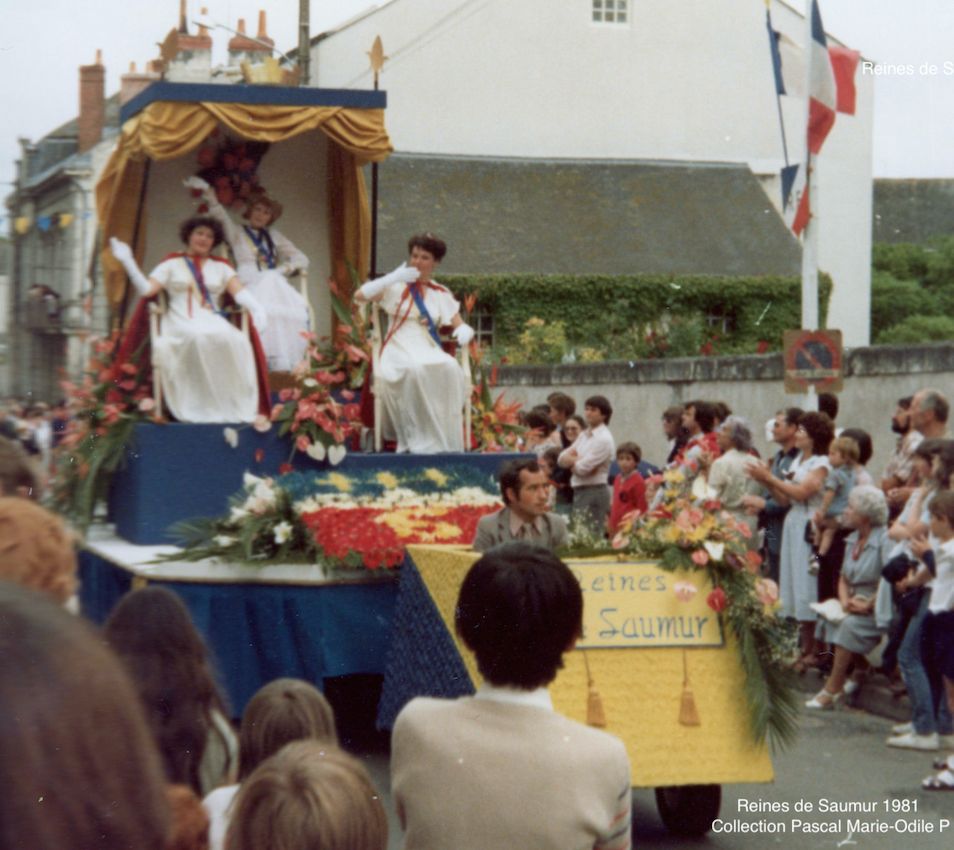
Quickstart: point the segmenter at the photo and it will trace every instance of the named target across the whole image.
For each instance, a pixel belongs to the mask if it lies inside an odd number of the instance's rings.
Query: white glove
[[[263,307],[247,288],[243,288],[233,297],[236,303],[248,310],[256,328],[260,333],[264,332],[267,327],[267,314]]]
[[[277,271],[285,277],[288,278],[293,276],[298,270],[296,266],[293,263],[287,262],[278,266]]]
[[[130,281],[141,295],[145,295],[150,292],[151,286],[148,280],[136,263],[129,245],[111,236],[110,241],[110,250],[113,255],[126,271]]]
[[[461,347],[465,347],[474,339],[475,333],[472,327],[465,323],[462,323],[453,330],[452,335],[455,340]]]
[[[418,269],[403,264],[390,273],[375,280],[364,283],[358,291],[365,299],[370,300],[376,297],[389,287],[393,285],[410,283],[418,280],[420,273]]]
[[[183,180],[183,185],[187,188],[200,191],[204,194],[211,190],[211,186],[205,180],[197,176],[191,176]]]

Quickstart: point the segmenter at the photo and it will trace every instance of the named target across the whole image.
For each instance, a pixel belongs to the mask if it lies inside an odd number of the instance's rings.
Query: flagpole
[[[806,190],[809,194],[809,217],[802,235],[801,303],[801,324],[803,330],[817,330],[819,323],[818,296],[818,213],[819,207],[816,170],[813,166],[808,135],[810,119],[812,84],[812,65],[813,13],[815,0],[806,0],[805,24],[806,74],[805,84],[804,159],[806,171]],[[805,410],[816,410],[818,405],[813,386],[808,389],[804,406]]]

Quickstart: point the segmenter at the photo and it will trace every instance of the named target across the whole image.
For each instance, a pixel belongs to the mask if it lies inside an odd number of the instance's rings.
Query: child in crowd
[[[840,525],[840,517],[847,506],[849,493],[857,483],[855,471],[860,455],[858,443],[850,437],[838,437],[832,441],[829,451],[829,461],[833,470],[825,479],[823,501],[814,516],[814,544],[819,558],[824,558],[831,546],[836,532]]]
[[[279,678],[265,685],[250,700],[243,713],[240,730],[238,783],[220,787],[208,794],[203,803],[210,819],[209,840],[210,850],[222,850],[236,797],[241,786],[259,765],[291,742],[307,739],[330,745],[337,745],[338,739],[333,710],[324,695],[308,682],[291,678]]]
[[[616,457],[620,470],[613,483],[613,495],[611,509],[608,521],[608,529],[610,536],[615,534],[623,517],[634,510],[638,510],[642,513],[647,510],[646,485],[637,468],[641,460],[641,447],[634,442],[624,442],[617,448]]]

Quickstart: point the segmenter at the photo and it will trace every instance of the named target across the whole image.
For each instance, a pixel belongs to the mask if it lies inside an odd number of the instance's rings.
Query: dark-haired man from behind
[[[487,850],[491,848],[628,850],[631,846],[631,779],[626,747],[616,737],[565,718],[554,711],[547,688],[581,633],[583,603],[580,585],[567,566],[548,550],[515,542],[489,551],[470,569],[460,589],[454,622],[459,639],[474,653],[484,682],[475,695],[452,700],[421,698],[412,700],[397,718],[392,737],[391,776],[395,804],[405,835],[404,850]]]
[[[564,517],[547,510],[550,484],[546,473],[536,460],[525,459],[507,462],[502,468],[499,477],[501,492],[505,505],[501,510],[480,519],[472,549],[482,552],[502,543],[520,540],[554,550],[568,543],[567,523]]]

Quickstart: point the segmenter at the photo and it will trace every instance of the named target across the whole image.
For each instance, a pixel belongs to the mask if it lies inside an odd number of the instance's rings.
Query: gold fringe
[[[689,682],[686,649],[683,647],[683,665],[684,669],[683,686],[680,703],[679,724],[687,726],[696,726],[701,725],[701,721],[698,712],[693,693]]]
[[[587,724],[594,727],[602,728],[606,728],[607,724],[605,712],[600,694],[591,675],[586,650],[582,650],[588,685],[587,710]]]

